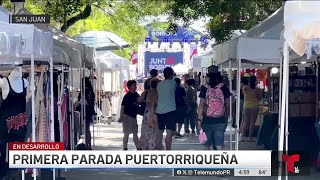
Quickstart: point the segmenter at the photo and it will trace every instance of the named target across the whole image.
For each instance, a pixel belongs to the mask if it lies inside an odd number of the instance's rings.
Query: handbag
[[[207,137],[205,133],[206,132],[201,131],[199,135],[199,141],[201,144],[205,144],[207,141]]]
[[[146,91],[144,100],[141,104],[138,109],[138,113],[140,116],[144,116],[146,107],[146,102],[148,91]]]

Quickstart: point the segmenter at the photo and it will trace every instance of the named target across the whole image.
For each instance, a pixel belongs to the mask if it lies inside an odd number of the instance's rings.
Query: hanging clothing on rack
[[[50,98],[51,100],[50,81],[50,76],[51,76],[53,75],[49,73],[49,70],[48,73],[46,85],[46,97],[47,101],[46,102],[47,106],[46,104],[47,110],[47,122],[48,126],[47,130],[46,137],[52,141],[51,138],[51,127],[52,123],[54,120],[55,119],[51,119],[51,113],[50,108],[51,110],[51,105]]]
[[[24,141],[25,140],[26,128],[27,121],[26,108],[26,90],[23,78],[23,86],[24,87],[23,92],[19,93],[16,93],[12,88],[10,82],[8,78],[6,78],[8,82],[10,90],[8,96],[2,102],[0,112],[0,142]]]
[[[68,147],[69,143],[69,127],[67,119],[67,95],[64,95],[63,99],[61,103],[61,117],[58,119],[61,119],[60,126],[61,124],[60,128],[61,127],[60,133],[61,133],[60,137],[62,142],[64,142],[65,147]]]
[[[0,148],[1,152],[0,159],[0,166],[1,164],[0,171],[1,169],[0,177],[2,177],[8,168],[6,164],[7,144],[9,142],[24,142],[26,134],[27,128],[26,123],[27,125],[26,104],[26,89],[23,77],[22,79],[23,91],[20,93],[15,92],[12,88],[9,78],[6,78],[8,83],[9,88],[9,92],[6,98],[2,102],[0,110]]]
[[[49,128],[49,124],[47,122],[47,114],[45,104],[44,85],[44,73],[45,71],[43,70],[37,82],[37,87],[35,103],[36,105],[35,109],[36,125],[36,141],[39,142],[49,142],[50,140],[47,135],[47,129]]]

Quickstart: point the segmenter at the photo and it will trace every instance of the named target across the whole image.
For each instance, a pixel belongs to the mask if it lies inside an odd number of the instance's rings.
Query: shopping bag
[[[201,131],[199,135],[199,141],[201,144],[205,144],[207,140],[207,136],[206,136],[205,132]]]

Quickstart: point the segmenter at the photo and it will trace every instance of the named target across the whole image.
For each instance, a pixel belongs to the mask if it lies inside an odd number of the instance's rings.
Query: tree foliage
[[[174,20],[183,20],[187,25],[191,22],[202,17],[209,17],[210,21],[207,25],[209,31],[212,38],[216,38],[215,39],[218,44],[227,40],[231,37],[233,30],[237,30],[241,29],[245,30],[249,29],[270,15],[278,9],[282,4],[282,0],[172,0],[168,9],[174,22]]]
[[[158,16],[163,14],[166,9],[166,3],[160,3],[155,0],[79,0],[26,0],[25,8],[35,14],[50,14],[52,25],[59,28],[62,31],[67,33],[68,35],[73,36],[77,35],[86,31],[94,30],[109,31],[114,33],[126,40],[131,45],[130,49],[116,51],[117,54],[123,57],[129,58],[132,51],[137,49],[138,44],[144,41],[144,38],[147,37],[147,31],[144,26],[141,25],[141,21],[148,16]],[[11,9],[9,0],[1,0],[7,8]]]
[[[92,30],[109,31],[114,33],[121,37],[128,42],[131,46],[131,48],[116,51],[115,53],[125,58],[129,58],[132,51],[137,49],[138,44],[144,41],[144,38],[147,37],[147,31],[144,26],[141,25],[141,21],[146,17],[151,15],[156,16],[162,14],[165,9],[165,5],[160,5],[156,2],[140,1],[139,2],[131,0],[131,1],[113,3],[107,6],[93,6],[91,16],[83,20],[81,20],[76,23],[67,30],[67,35],[74,36],[84,32]]]

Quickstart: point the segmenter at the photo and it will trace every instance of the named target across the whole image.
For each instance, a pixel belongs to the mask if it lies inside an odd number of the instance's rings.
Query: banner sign
[[[147,76],[150,71],[150,70],[154,69],[158,70],[158,73],[162,73],[165,67],[172,67],[178,64],[183,64],[183,52],[145,52],[145,75]]]
[[[22,24],[50,24],[50,16],[48,15],[12,15],[11,18],[11,23]]]
[[[204,43],[207,41],[205,36],[201,33],[197,31],[192,28],[188,28],[178,27],[177,32],[175,33],[166,32],[166,30],[164,29],[151,29],[149,32],[149,37],[145,39],[147,40],[145,41],[164,42],[196,42],[200,41]]]

